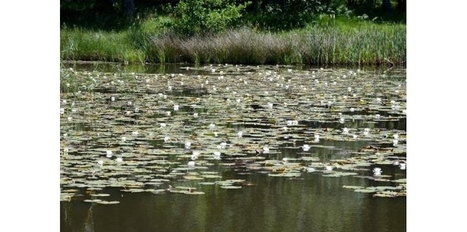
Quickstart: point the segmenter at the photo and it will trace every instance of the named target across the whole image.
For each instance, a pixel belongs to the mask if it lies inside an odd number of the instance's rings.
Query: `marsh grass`
[[[254,64],[322,64],[357,65],[406,64],[406,26],[402,24],[392,24],[358,23],[354,25],[346,25],[333,21],[332,25],[309,26],[305,28],[286,32],[266,32],[248,28],[232,29],[221,33],[184,38],[170,32],[151,33],[151,30],[159,31],[156,26],[119,32],[89,32],[76,29],[62,29],[61,34],[61,58],[67,60],[91,60],[125,62],[178,63],[186,62],[198,64],[209,63]]]
[[[66,29],[61,31],[61,40],[60,44],[61,52],[61,59],[66,60],[104,61],[119,62],[144,62],[145,58],[144,49],[138,49],[138,43],[141,38],[139,38],[131,31],[111,32],[99,31],[84,31],[80,29]]]

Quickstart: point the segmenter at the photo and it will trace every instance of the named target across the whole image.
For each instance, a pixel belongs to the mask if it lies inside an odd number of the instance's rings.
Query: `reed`
[[[258,64],[309,64],[332,65],[377,65],[385,63],[400,64],[406,64],[406,26],[402,24],[377,24],[368,22],[355,25],[309,26],[303,29],[284,32],[267,32],[245,27],[236,29],[232,29],[216,34],[202,35],[185,38],[170,32],[152,33],[148,29],[142,30],[130,30],[119,32],[92,32],[75,29],[61,29],[61,58],[65,60],[89,60],[127,62],[178,63],[184,62],[200,64],[205,63]]]

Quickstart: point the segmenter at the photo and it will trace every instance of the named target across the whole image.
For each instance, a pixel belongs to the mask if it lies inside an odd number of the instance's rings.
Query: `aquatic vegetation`
[[[393,95],[395,86],[404,85],[406,72],[395,70],[390,78],[381,78],[373,72],[360,71],[350,73],[345,69],[298,69],[280,66],[209,65],[189,68],[197,74],[183,73],[158,74],[73,71],[78,85],[89,80],[89,76],[93,77],[94,88],[79,92],[61,92],[60,137],[60,174],[61,200],[77,200],[72,190],[94,188],[102,190],[93,190],[97,195],[109,187],[118,188],[128,193],[164,194],[181,193],[189,195],[203,194],[209,186],[229,190],[241,191],[244,187],[256,184],[247,181],[248,175],[260,173],[272,178],[284,178],[288,180],[300,180],[309,175],[337,178],[345,177],[362,178],[381,183],[406,184],[392,181],[404,178],[406,167],[406,137],[405,92],[403,87],[398,87],[399,95]],[[403,189],[367,189],[364,185],[359,191],[370,192],[378,196],[402,196]],[[381,172],[387,168],[398,169],[397,179],[391,172]],[[116,202],[100,200],[105,204],[111,204]],[[393,109],[394,103],[400,107]]]

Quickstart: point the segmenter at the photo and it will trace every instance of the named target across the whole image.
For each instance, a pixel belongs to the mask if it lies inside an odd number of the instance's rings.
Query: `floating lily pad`
[[[356,192],[365,193],[375,193],[378,191],[374,189],[368,189],[364,188],[366,189],[357,189],[353,190]]]
[[[117,201],[100,201],[96,203],[100,204],[109,205],[114,204],[118,204],[121,202]]]
[[[220,188],[225,189],[240,189],[243,187],[241,186],[226,185],[221,185]]]

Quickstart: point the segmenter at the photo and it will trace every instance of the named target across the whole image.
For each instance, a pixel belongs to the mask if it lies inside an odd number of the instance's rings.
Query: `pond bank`
[[[92,31],[77,29],[61,29],[61,60],[103,61],[130,63],[182,63],[207,64],[212,63],[225,64],[270,64],[343,65],[404,65],[406,61],[406,26],[399,24],[385,24],[381,25],[366,23],[353,27],[313,27],[285,32],[266,32],[248,28],[233,29],[217,34],[206,36],[196,36],[184,38],[168,33],[163,33],[132,29],[118,32]]]

